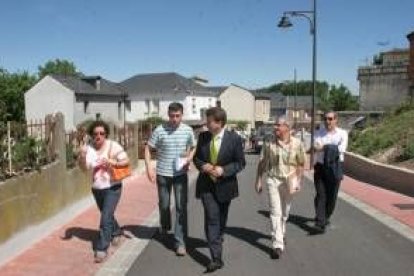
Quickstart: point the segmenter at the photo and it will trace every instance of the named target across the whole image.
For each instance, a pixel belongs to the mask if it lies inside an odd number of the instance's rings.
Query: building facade
[[[190,124],[198,124],[203,120],[205,110],[211,107],[216,106],[217,102],[217,94],[213,91],[199,84],[193,80],[182,76],[176,73],[157,73],[153,74],[144,74],[134,76],[120,83],[121,87],[128,93],[129,107],[126,115],[127,121],[132,121],[143,120],[150,117],[160,117],[166,120],[168,119],[168,106],[173,102],[178,102],[183,104],[184,110],[183,120]]]
[[[25,115],[28,122],[32,120],[43,120],[49,114],[60,112],[64,115],[65,123],[65,129],[68,131],[76,129],[77,125],[85,121],[99,118],[120,126],[124,121],[124,111],[126,96],[123,91],[118,88],[116,84],[104,79],[99,76],[89,77],[81,77],[57,75],[48,75],[43,78],[25,93]]]
[[[407,100],[409,95],[409,86],[410,84],[408,72],[409,62],[409,49],[396,49],[394,50],[380,53],[374,60],[373,64],[369,66],[363,66],[358,69],[358,76],[360,95],[360,110],[365,111],[370,111],[385,110],[396,107]]]

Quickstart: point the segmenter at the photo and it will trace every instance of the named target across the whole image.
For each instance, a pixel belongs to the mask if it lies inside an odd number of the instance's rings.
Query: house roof
[[[224,92],[228,87],[229,86],[210,86],[209,89],[215,92],[217,96]]]
[[[198,95],[216,96],[216,93],[207,87],[205,87],[197,83],[193,80],[173,72],[167,73],[160,73],[142,74],[136,75],[132,77],[121,82],[120,84],[129,94],[138,93],[151,92],[155,91],[168,93],[172,91],[177,92],[181,92]]]
[[[255,90],[251,91],[253,95],[254,95],[256,100],[263,100],[263,99],[267,100],[271,100],[271,93],[266,92],[259,90]]]
[[[99,77],[87,77],[83,78],[83,77],[64,75],[52,74],[50,76],[68,88],[75,92],[76,95],[88,96],[89,95],[101,96],[110,97],[118,97],[124,95],[124,93],[121,89],[117,84],[103,78]],[[95,78],[100,81],[100,85],[99,90],[93,85],[88,81]]]
[[[231,82],[230,86],[213,86],[207,87],[216,93],[217,95],[218,96],[224,92],[227,89],[231,86],[237,87],[241,89],[245,90],[253,94],[255,93],[251,90],[236,84],[232,83]]]

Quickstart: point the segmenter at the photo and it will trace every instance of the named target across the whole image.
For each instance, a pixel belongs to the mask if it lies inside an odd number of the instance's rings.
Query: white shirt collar
[[[225,130],[225,128],[223,128],[217,135],[216,137],[221,140],[223,138]]]

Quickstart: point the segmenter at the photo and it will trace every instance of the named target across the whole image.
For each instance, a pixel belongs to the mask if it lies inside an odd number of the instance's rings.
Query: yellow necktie
[[[210,160],[213,165],[216,165],[218,160],[217,161],[218,157],[218,136],[214,136],[210,144]]]

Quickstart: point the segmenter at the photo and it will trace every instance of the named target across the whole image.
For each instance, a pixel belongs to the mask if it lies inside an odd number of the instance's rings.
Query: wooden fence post
[[[11,124],[9,120],[7,123],[7,131],[8,155],[9,174],[12,175],[12,159],[11,142]]]

